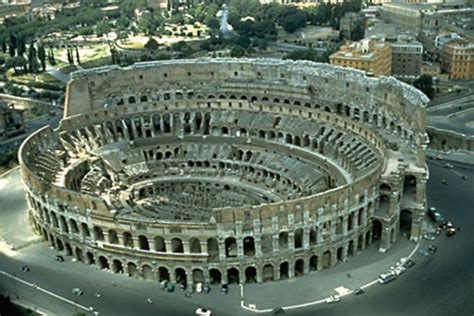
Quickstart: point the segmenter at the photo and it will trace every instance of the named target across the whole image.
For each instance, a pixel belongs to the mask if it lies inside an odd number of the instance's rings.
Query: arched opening
[[[409,239],[411,234],[412,218],[412,213],[410,210],[404,209],[400,211],[400,234],[401,234]]]
[[[136,100],[134,96],[130,96],[128,99],[128,103],[131,104],[137,103],[136,102]]]
[[[68,243],[65,244],[66,255],[71,256],[72,256],[73,253],[71,245]]]
[[[280,271],[280,279],[288,279],[289,277],[289,266],[288,262],[282,262],[280,265],[279,269]]]
[[[226,257],[236,257],[237,255],[237,246],[236,239],[232,237],[228,237],[225,241]]]
[[[412,197],[412,199],[414,199],[416,194],[416,183],[417,181],[415,176],[411,175],[407,175],[404,179],[403,194],[404,197]]]
[[[279,235],[279,246],[280,250],[288,249],[288,232],[281,232]]]
[[[173,238],[171,241],[171,246],[173,254],[174,253],[184,253],[183,246],[181,239],[177,238]]]
[[[95,264],[95,261],[94,256],[91,252],[87,252],[86,257],[87,255],[87,263],[91,265]]]
[[[210,258],[213,259],[217,258],[219,255],[218,243],[216,238],[209,238],[207,241],[207,245],[208,253]]]
[[[146,280],[154,280],[154,277],[153,272],[151,266],[147,265],[143,265],[142,268],[143,278]]]
[[[169,281],[170,279],[170,277],[168,269],[164,267],[159,267],[158,270],[158,279],[160,282],[163,281]]]
[[[379,204],[378,213],[384,215],[384,214],[388,214],[389,210],[390,199],[388,195],[384,194],[379,197]]]
[[[139,248],[142,250],[150,250],[148,239],[146,236],[140,235],[138,239],[139,244]]]
[[[329,268],[331,265],[331,252],[328,250],[323,253],[323,260],[322,265],[323,263],[323,269]]]
[[[107,258],[103,256],[99,256],[98,260],[99,268],[102,269],[109,269],[109,264]]]
[[[262,253],[269,253],[273,251],[273,240],[272,235],[268,234],[264,234],[261,238],[261,243]]]
[[[76,247],[75,252],[75,256],[78,261],[83,262],[84,262],[84,259],[82,250],[80,248]]]
[[[112,269],[114,273],[122,273],[124,272],[123,267],[123,265],[121,261],[117,259],[114,259],[112,263]]]
[[[130,262],[127,264],[128,274],[129,276],[134,277],[138,277],[139,274],[138,271],[136,264],[132,262]]]
[[[310,257],[309,266],[309,270],[312,271],[317,271],[318,267],[318,257],[315,255],[314,255]]]
[[[268,264],[263,267],[263,282],[273,281],[274,279],[274,269],[272,265],[270,264]]]
[[[123,236],[123,243],[125,247],[128,247],[133,248],[134,246],[132,235],[128,232],[124,232],[122,236]]]
[[[108,234],[109,243],[114,244],[118,244],[119,242],[118,236],[115,230],[110,230],[109,229]]]
[[[297,248],[302,248],[303,246],[303,230],[304,229],[300,228],[295,231],[294,240],[294,247]]]
[[[304,275],[304,260],[302,259],[297,259],[295,263],[295,276],[298,277]]]
[[[56,241],[56,246],[58,251],[63,251],[64,249],[64,248],[63,244],[61,240],[57,238]]]
[[[228,269],[227,273],[228,283],[229,284],[238,284],[240,283],[239,278],[239,271],[238,269],[233,267],[233,268]]]
[[[175,275],[176,283],[182,285],[186,286],[187,280],[186,275],[186,271],[182,268],[176,268],[175,271]]]
[[[166,245],[164,239],[164,238],[157,236],[154,238],[155,246],[155,251],[160,252],[166,252]]]
[[[76,221],[74,219],[70,219],[70,225],[72,233],[77,234],[79,233],[79,231]]]
[[[358,238],[357,248],[358,250],[362,250],[364,246],[363,235],[364,234],[360,234]]]
[[[191,253],[201,253],[201,244],[199,240],[200,239],[195,238],[191,238],[189,241],[190,254]]]
[[[210,277],[210,281],[211,285],[217,285],[221,283],[222,278],[221,273],[219,270],[215,269],[210,269],[209,272]]]
[[[193,282],[194,284],[199,283],[203,283],[205,280],[203,272],[201,269],[194,269],[192,272]]]
[[[81,228],[82,234],[84,238],[90,237],[90,232],[88,227],[86,223],[81,223]]]
[[[257,277],[256,279],[257,273],[256,268],[254,267],[247,267],[245,270],[245,283],[249,284],[258,282],[257,281]]]
[[[349,243],[347,250],[347,255],[349,256],[353,256],[354,254],[354,242],[352,239]]]
[[[244,255],[247,256],[254,256],[255,254],[255,245],[253,237],[249,236],[245,238],[244,237],[243,243],[244,251]]]
[[[311,228],[309,236],[309,242],[310,246],[315,246],[317,242],[317,235],[316,230],[315,228]]]
[[[97,240],[103,241],[104,239],[104,233],[102,232],[102,228],[96,226],[95,225],[93,230],[94,232],[94,239]]]
[[[380,239],[382,234],[382,230],[383,226],[380,220],[375,219],[372,223],[372,240],[375,241]]]

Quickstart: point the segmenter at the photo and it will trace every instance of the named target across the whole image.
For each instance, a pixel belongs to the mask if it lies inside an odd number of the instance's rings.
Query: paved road
[[[66,73],[60,71],[56,68],[52,66],[48,65],[47,65],[46,69],[47,73],[54,77],[56,79],[63,82],[64,83],[68,83],[70,79],[70,75]]]
[[[404,279],[400,279],[386,285],[378,287],[373,290],[369,289],[364,295],[351,297],[335,305],[327,305],[314,308],[286,313],[290,315],[361,315],[367,316],[374,315],[428,315],[432,316],[461,315],[474,315],[474,249],[471,232],[474,221],[474,166],[452,163],[456,167],[454,170],[442,168],[440,162],[429,162],[431,179],[428,183],[430,205],[434,205],[450,220],[457,226],[461,226],[461,232],[451,238],[441,236],[437,238],[438,251],[435,256],[417,264]],[[463,181],[456,172],[468,175],[469,181]],[[445,179],[449,182],[446,187],[440,180]]]
[[[468,232],[474,223],[474,166],[452,162],[456,169],[446,169],[442,167],[445,162],[429,161],[431,179],[428,183],[430,203],[442,211],[445,217],[461,228],[461,232],[450,238],[441,235],[435,242],[438,246],[438,251],[435,255],[424,260],[417,260],[417,264],[401,278],[389,284],[382,286],[377,285],[368,289],[364,295],[346,297],[340,303],[332,305],[323,304],[299,310],[287,311],[288,315],[438,315],[474,315],[474,271],[473,267],[474,249],[471,236]],[[76,298],[71,292],[72,287],[78,286],[86,293],[77,300],[83,306],[93,306],[103,315],[192,315],[197,305],[212,306],[215,315],[253,315],[239,308],[239,293],[236,287],[231,288],[229,295],[223,297],[215,287],[208,295],[196,294],[191,298],[185,298],[181,291],[171,294],[162,292],[156,283],[137,280],[93,269],[81,263],[68,262],[60,263],[53,260],[55,251],[38,244],[24,249],[14,256],[0,250],[0,269],[16,274],[47,289],[73,300]],[[75,308],[55,299],[48,297],[41,292],[0,276],[0,290],[7,290],[14,294],[18,293],[21,298],[26,298],[36,306],[55,311],[59,315],[68,315],[73,313]],[[32,271],[23,274],[17,269],[25,262],[29,262]],[[102,292],[102,298],[98,299],[92,294],[96,291]],[[292,282],[288,282],[288,295],[292,295]],[[461,180],[460,173],[469,176],[469,181]],[[262,290],[271,290],[271,284],[267,282]],[[146,297],[152,298],[153,304],[146,304]],[[448,181],[447,186],[441,183],[441,178]],[[117,286],[111,285],[113,279]]]

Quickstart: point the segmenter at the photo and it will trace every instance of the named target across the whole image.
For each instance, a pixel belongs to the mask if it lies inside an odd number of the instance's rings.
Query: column
[[[166,240],[164,241],[165,243],[166,249],[166,253],[172,253],[172,245],[171,240]]]
[[[310,245],[309,239],[310,239],[309,237],[311,229],[309,228],[304,228],[303,231],[303,247],[305,250],[309,249]]]
[[[188,240],[184,240],[182,241],[183,245],[183,251],[185,254],[189,254],[190,252],[190,247],[189,242]]]
[[[254,237],[255,253],[255,257],[262,257],[262,252],[261,239],[261,235],[259,234],[260,235],[255,235]]]
[[[274,234],[273,236],[272,234],[272,244],[273,252],[279,252],[280,248],[279,250],[279,236],[278,234]]]

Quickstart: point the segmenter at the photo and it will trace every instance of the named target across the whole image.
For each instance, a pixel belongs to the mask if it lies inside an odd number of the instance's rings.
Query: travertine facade
[[[212,284],[258,282],[295,277],[330,267],[362,251],[369,243],[378,242],[381,251],[387,251],[402,230],[414,240],[420,238],[420,222],[426,206],[425,193],[426,173],[424,149],[427,144],[425,108],[428,99],[418,91],[392,78],[368,78],[362,72],[321,64],[264,59],[200,59],[143,63],[126,68],[112,67],[76,72],[68,86],[65,115],[57,131],[46,127],[34,134],[23,145],[19,153],[33,227],[52,245],[86,263],[115,272],[157,281],[166,279],[179,283],[208,282]]]

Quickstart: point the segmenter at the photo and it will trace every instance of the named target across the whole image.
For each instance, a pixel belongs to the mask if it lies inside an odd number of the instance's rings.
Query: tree
[[[17,56],[10,58],[6,61],[5,66],[8,70],[9,69],[13,68],[16,75],[17,74],[19,73],[18,68],[25,67],[26,63],[26,61],[24,57],[22,56]]]
[[[76,53],[76,56],[77,64],[80,64],[80,56],[79,51],[77,45],[76,47],[76,51],[75,49]]]
[[[17,45],[16,43],[17,49],[17,54],[18,56],[22,56],[26,51],[26,49],[25,40],[23,38],[19,37],[17,39]]]
[[[356,41],[358,41],[364,38],[365,29],[364,28],[364,20],[363,20],[356,22],[356,23],[354,27],[351,32],[351,40]]]
[[[238,46],[234,46],[231,50],[230,52],[230,56],[233,57],[243,57],[245,53],[245,51],[242,47]]]
[[[146,44],[143,46],[148,50],[157,50],[159,48],[159,44],[158,43],[154,38],[150,37]]]
[[[37,72],[38,68],[37,53],[34,42],[31,42],[29,46],[28,61],[29,71],[30,73],[34,73]]]
[[[302,60],[307,60],[317,62],[327,62],[325,56],[323,55],[318,54],[315,50],[309,49],[305,49],[307,50],[300,50],[291,52],[284,56],[283,59]]]
[[[433,81],[431,76],[425,75],[423,75],[414,81],[413,86],[425,93],[428,98],[433,98],[434,94]]]
[[[46,71],[46,54],[45,49],[43,45],[39,45],[38,48],[38,59],[40,60],[41,68],[42,66],[42,71]]]
[[[5,53],[7,52],[7,45],[5,40],[3,38],[2,42],[2,46],[1,44],[2,48],[2,52]]]
[[[74,57],[72,51],[72,50],[69,46],[67,49],[67,55],[68,63],[71,65],[75,64],[74,63]]]
[[[53,49],[52,48],[51,46],[50,48],[48,58],[49,63],[54,66],[56,63]]]
[[[111,29],[110,24],[106,22],[99,23],[96,27],[95,31],[97,36],[100,37],[104,35],[105,34],[109,33]]]

